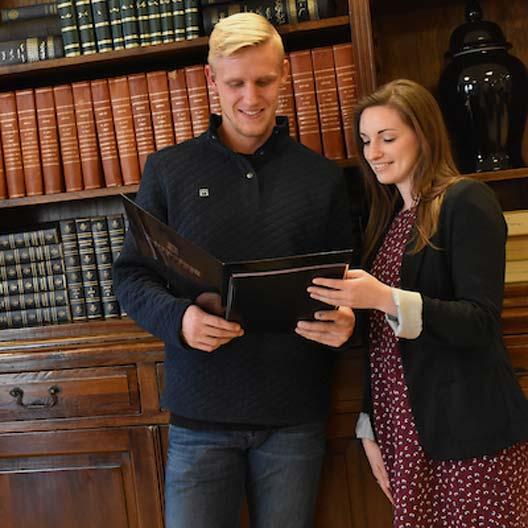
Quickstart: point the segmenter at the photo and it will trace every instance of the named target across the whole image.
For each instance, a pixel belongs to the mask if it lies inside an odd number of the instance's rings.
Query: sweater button
[[[246,175],[247,180],[248,179],[252,179],[254,177],[254,173],[250,172],[249,171]]]

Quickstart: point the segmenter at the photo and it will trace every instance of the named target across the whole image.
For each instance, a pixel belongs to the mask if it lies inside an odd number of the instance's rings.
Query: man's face
[[[248,154],[255,152],[269,137],[275,124],[275,116],[280,88],[287,74],[287,61],[281,59],[279,50],[271,41],[262,45],[245,48],[228,57],[216,57],[213,67],[206,65],[206,74],[210,83],[219,96],[222,112],[222,125],[220,131],[221,138],[228,147],[235,151]]]

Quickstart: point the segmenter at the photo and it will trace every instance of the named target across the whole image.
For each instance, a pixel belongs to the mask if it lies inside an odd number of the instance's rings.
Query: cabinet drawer
[[[137,375],[135,366],[119,366],[113,367],[86,368],[0,374],[0,422],[51,418],[64,418],[131,414],[140,412]]]

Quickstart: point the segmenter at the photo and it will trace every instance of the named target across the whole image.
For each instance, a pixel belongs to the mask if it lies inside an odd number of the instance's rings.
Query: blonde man
[[[339,347],[349,339],[355,322],[351,309],[321,311],[314,322],[299,322],[295,332],[249,332],[207,309],[208,293],[176,276],[170,276],[138,256],[131,238],[127,238],[122,255],[114,267],[118,298],[132,318],[166,343],[164,404],[171,412],[165,494],[166,528],[232,528],[238,526],[243,496],[247,496],[252,528],[303,528],[311,526],[325,441],[324,424],[328,409],[333,347]],[[209,130],[197,138],[153,154],[147,162],[136,201],[146,209],[222,260],[258,259],[350,247],[352,230],[342,172],[335,164],[290,139],[285,118],[275,118],[280,88],[288,69],[278,32],[261,16],[246,13],[228,17],[217,24],[211,36],[207,77],[219,96],[223,116],[212,115]]]

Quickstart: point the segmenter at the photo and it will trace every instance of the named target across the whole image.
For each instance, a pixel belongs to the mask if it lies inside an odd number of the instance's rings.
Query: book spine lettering
[[[358,100],[356,76],[356,69],[352,44],[341,44],[333,46],[334,60],[335,64],[337,88],[338,92],[340,110],[343,127],[347,157],[350,158],[356,154],[353,125],[354,109]]]
[[[168,78],[174,129],[176,144],[189,139],[192,139],[193,135],[189,102],[187,94],[187,87],[184,69],[179,69],[168,72]]]
[[[149,16],[148,9],[147,0],[136,0],[136,13],[138,28],[140,44],[142,46],[147,46],[151,44],[151,34],[149,20]]]
[[[68,220],[61,220],[59,224],[61,235],[64,258],[66,280],[70,306],[73,320],[80,321],[87,319],[86,307],[80,261],[79,248],[76,231],[76,224],[74,219]]]
[[[293,139],[297,140],[297,133],[296,116],[294,100],[293,87],[291,73],[288,73],[284,83],[281,86],[276,114],[276,115],[288,117],[289,134]]]
[[[18,264],[0,267],[0,280],[25,279],[23,278],[37,277],[43,275],[57,275],[65,272],[62,259],[51,259],[42,261]]]
[[[101,79],[99,80],[91,81],[91,89],[94,113],[101,159],[105,183],[106,187],[110,187],[122,185],[121,172],[119,162],[118,152],[108,86],[107,79]]]
[[[64,85],[54,86],[53,89],[61,154],[66,191],[71,192],[83,189],[82,173],[78,141],[73,101],[73,97],[71,85],[66,84]]]
[[[0,94],[0,129],[7,187],[9,198],[25,197],[25,187],[21,148],[17,117],[15,92],[5,92]]]
[[[9,328],[19,328],[53,324],[61,324],[71,322],[71,315],[68,306],[51,307],[6,312],[0,314],[0,328],[4,329]]]
[[[327,158],[336,160],[345,158],[345,148],[343,140],[334,65],[333,52],[330,46],[311,49],[318,109],[321,127],[321,135],[323,146],[323,153]]]
[[[295,104],[297,112],[297,120],[300,142],[315,152],[322,153],[322,147],[320,135],[319,119],[317,111],[317,105],[311,55],[309,50],[290,52],[289,57],[291,67],[294,91]]]
[[[79,33],[73,0],[58,0],[57,7],[64,49],[64,54],[67,58],[81,55],[80,38]]]
[[[167,73],[164,71],[154,71],[146,74],[149,97],[156,150],[159,150],[163,148],[174,144],[174,136],[171,111]]]
[[[0,297],[0,311],[15,311],[29,309],[50,307],[67,306],[68,304],[68,299],[66,290],[58,290],[56,291],[50,291],[13,295],[2,297]]]
[[[14,233],[0,234],[0,250],[34,247],[38,246],[54,244],[60,243],[59,242],[58,232],[56,227],[52,227]]]
[[[140,170],[143,171],[146,160],[149,155],[156,150],[148,90],[147,79],[145,73],[141,73],[128,76],[128,81],[135,133]]]
[[[113,78],[108,81],[117,142],[122,175],[124,184],[126,185],[138,183],[140,179],[141,172],[138,160],[137,147],[135,137],[131,103],[127,77],[121,77]]]
[[[194,137],[198,136],[207,130],[209,117],[209,107],[206,82],[203,66],[199,65],[184,68],[185,73],[190,111],[191,115],[192,126]]]
[[[84,189],[94,189],[102,187],[102,174],[93,109],[90,84],[88,80],[85,82],[77,82],[72,84],[72,89],[74,106],[76,121],[83,178],[83,185]]]
[[[40,158],[37,121],[34,94],[33,90],[29,89],[27,90],[17,90],[15,93],[19,128],[26,194],[28,196],[43,195],[43,182]]]
[[[147,0],[147,8],[149,16],[149,23],[151,44],[155,45],[162,43],[161,28],[161,15],[160,11],[159,0]]]
[[[66,279],[64,274],[58,275],[51,275],[39,277],[29,277],[4,281],[0,281],[0,296],[26,294],[50,291],[64,290],[66,287]]]
[[[51,87],[35,88],[35,102],[37,119],[44,188],[46,194],[58,193],[63,191],[62,175],[58,137],[57,124],[54,101],[53,92]]]
[[[12,249],[0,250],[0,266],[34,262],[53,259],[62,258],[62,250],[60,244],[49,244],[45,245],[25,247]]]

